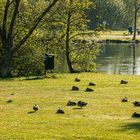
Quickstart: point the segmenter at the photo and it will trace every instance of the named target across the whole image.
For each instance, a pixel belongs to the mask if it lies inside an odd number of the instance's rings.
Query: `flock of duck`
[[[140,117],[140,114],[136,112],[135,111],[132,115],[132,117]],[[132,103],[135,105],[133,106],[140,106],[140,102],[136,101]],[[122,99],[122,102],[128,102],[128,98],[126,97]]]
[[[76,106],[76,105],[81,108],[87,105],[88,103],[82,101],[78,101],[77,103],[72,101],[68,101],[66,105],[69,106]],[[140,118],[140,114],[136,112],[135,111],[132,115],[132,117]],[[37,104],[33,106],[33,109],[35,112],[39,110],[39,106]],[[60,109],[59,109],[55,112],[59,114],[64,114],[65,113],[64,110]],[[74,87],[73,85],[71,90],[75,91],[79,90],[79,87],[75,86]],[[136,101],[132,103],[135,105],[133,106],[140,106],[140,102]],[[94,91],[94,90],[90,88],[86,88],[85,91],[85,92],[89,92]],[[121,80],[120,84],[128,84],[128,81],[122,80]],[[121,100],[123,102],[128,102],[128,98],[126,97]],[[96,86],[96,84],[91,82],[90,82],[88,86]],[[75,78],[76,83],[77,82],[80,82],[81,80],[77,78]]]
[[[140,114],[136,112],[135,111],[132,115],[132,117],[140,118]],[[136,101],[132,103],[135,105],[133,106],[140,106],[140,102]],[[121,80],[120,84],[128,84],[128,81]],[[126,97],[121,100],[123,102],[128,102],[128,98]]]
[[[88,103],[81,101],[76,102],[78,103],[69,100],[66,105],[69,106],[76,106],[76,105],[81,108],[87,105]],[[33,109],[35,112],[39,110],[39,107],[36,103],[33,107]],[[64,110],[60,109],[59,109],[55,112],[59,114],[64,114],[65,113]],[[72,90],[76,91],[80,89],[76,86],[73,86],[71,90]],[[84,91],[86,92],[95,91],[93,89],[89,88],[88,88]],[[89,85],[90,86],[96,86],[96,84],[90,82]],[[77,78],[75,78],[76,83],[77,82],[80,82],[81,80]]]
[[[76,105],[80,107],[81,108],[87,105],[87,103],[82,101],[78,101],[78,103],[72,101],[68,101],[67,106],[76,106]],[[33,106],[33,109],[35,112],[39,110],[39,106],[37,104]],[[56,113],[60,114],[64,114],[65,113],[64,110],[60,109],[58,109]]]

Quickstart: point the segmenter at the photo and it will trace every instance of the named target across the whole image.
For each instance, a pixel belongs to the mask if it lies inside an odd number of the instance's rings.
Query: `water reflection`
[[[140,75],[140,45],[130,44],[103,44],[102,47],[102,52],[100,56],[98,57],[97,62],[97,71],[100,72],[111,74],[131,74]]]

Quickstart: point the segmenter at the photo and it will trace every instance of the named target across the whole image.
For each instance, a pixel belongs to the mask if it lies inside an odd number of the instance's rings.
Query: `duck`
[[[78,90],[80,89],[76,86],[74,86],[73,85],[72,90]]]
[[[128,98],[126,97],[122,99],[122,102],[128,102]]]
[[[86,102],[78,101],[77,105],[82,108],[83,107],[87,105],[87,103]]]
[[[56,113],[59,114],[64,114],[65,113],[62,109],[58,109]]]
[[[135,112],[132,114],[132,117],[135,117],[139,118],[140,116],[140,114]]]
[[[35,111],[38,111],[39,109],[39,107],[36,103],[33,107],[34,112]]]
[[[81,80],[77,78],[75,78],[76,83],[77,82],[80,82]]]
[[[76,106],[76,103],[71,101],[68,101],[67,106]]]
[[[128,81],[122,80],[121,80],[120,84],[128,84]]]
[[[11,99],[7,101],[7,103],[11,103],[13,101]]]
[[[140,102],[136,101],[133,103],[135,106],[140,106]]]
[[[90,81],[89,86],[96,86],[96,84],[91,82]]]
[[[94,90],[90,88],[86,88],[85,92],[90,92],[94,91]]]

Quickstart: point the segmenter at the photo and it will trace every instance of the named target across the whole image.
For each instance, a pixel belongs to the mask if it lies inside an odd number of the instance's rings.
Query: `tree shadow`
[[[134,122],[134,123],[130,123],[122,126],[122,129],[121,129],[122,131],[129,131],[130,130],[140,131],[140,122]],[[138,118],[134,120],[138,120]],[[139,119],[140,120],[140,119]]]
[[[10,81],[14,81],[16,79],[12,77],[10,78],[0,78],[0,81],[6,81],[4,82]]]
[[[42,76],[31,76],[33,77],[28,77],[24,79],[26,80],[41,80],[45,78]]]

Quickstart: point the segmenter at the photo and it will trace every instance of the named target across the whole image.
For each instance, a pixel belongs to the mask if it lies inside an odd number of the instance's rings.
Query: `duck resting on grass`
[[[13,100],[8,100],[7,103],[11,103],[12,101]]]
[[[73,85],[72,90],[76,91],[80,89],[76,86],[74,86]]]
[[[76,103],[71,101],[68,101],[67,106],[76,106]]]
[[[76,83],[77,82],[80,82],[81,80],[77,78],[75,78]]]
[[[86,102],[78,101],[77,105],[82,108],[83,107],[87,105],[87,103]]]
[[[62,109],[58,109],[56,113],[59,114],[64,114],[65,113]]]
[[[133,103],[135,106],[140,106],[140,102],[136,101]]]
[[[90,92],[94,91],[94,90],[90,88],[86,88],[85,92]]]
[[[128,98],[126,97],[122,99],[122,102],[128,102]]]
[[[128,84],[128,81],[122,80],[121,80],[120,84]]]
[[[96,86],[96,84],[91,82],[90,81],[89,86]]]
[[[140,118],[140,114],[135,112],[132,114],[132,117],[135,117]]]
[[[39,109],[39,107],[36,103],[33,107],[34,112],[35,111],[38,111]]]

